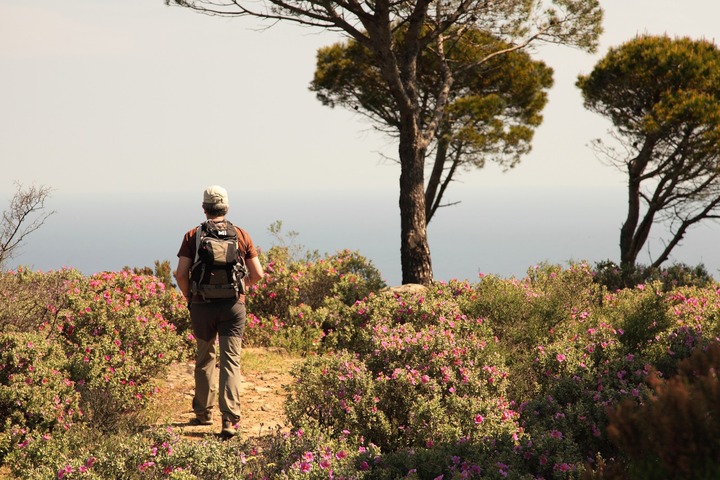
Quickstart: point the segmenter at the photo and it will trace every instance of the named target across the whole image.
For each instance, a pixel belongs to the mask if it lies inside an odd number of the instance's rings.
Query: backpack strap
[[[240,236],[236,227],[230,221],[226,220],[226,230],[230,232],[231,231],[235,239],[236,249],[238,255],[237,262],[235,266],[235,272],[237,276],[237,279],[240,284],[240,288],[244,290],[244,280],[248,275],[248,271],[245,259],[246,247],[242,252],[239,247],[239,240]]]
[[[190,269],[191,275],[191,293],[194,295],[198,293],[197,282],[193,280],[193,274],[198,266],[202,263],[199,257],[199,251],[200,245],[202,238],[203,231],[206,222],[202,222],[198,227],[196,231],[196,237],[195,254],[193,262]],[[205,266],[201,265],[202,270],[200,273],[199,278],[203,278],[205,271]]]
[[[202,237],[202,233],[206,222],[202,222],[198,227],[196,233],[196,237],[195,254],[193,264],[193,266],[196,265],[199,260],[199,249]]]

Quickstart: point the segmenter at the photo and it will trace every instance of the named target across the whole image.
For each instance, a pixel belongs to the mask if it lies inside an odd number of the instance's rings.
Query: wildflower
[[[479,414],[475,416],[474,419],[475,424],[477,425],[481,424],[484,420],[484,417],[481,415]]]
[[[73,469],[71,465],[66,465],[66,466],[60,469],[57,473],[57,478],[60,479],[64,478],[67,474],[72,473]]]

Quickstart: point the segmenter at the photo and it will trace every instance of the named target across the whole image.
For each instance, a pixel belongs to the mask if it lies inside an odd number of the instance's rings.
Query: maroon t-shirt
[[[177,257],[187,257],[194,261],[195,257],[197,232],[199,227],[194,227],[184,235]],[[244,258],[247,264],[247,261],[258,256],[258,254],[250,236],[245,230],[235,226],[238,236],[238,245],[239,251],[244,253]],[[192,301],[204,301],[200,295],[193,295]],[[238,302],[245,303],[245,295],[239,295]],[[224,222],[216,222],[221,225]]]

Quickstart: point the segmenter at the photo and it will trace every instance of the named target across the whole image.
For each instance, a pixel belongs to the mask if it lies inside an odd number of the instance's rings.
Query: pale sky
[[[15,182],[51,186],[58,196],[70,195],[101,203],[109,195],[138,195],[191,192],[194,206],[204,186],[221,182],[230,192],[262,192],[261,197],[278,193],[328,191],[328,200],[350,190],[370,194],[396,190],[400,168],[381,157],[397,155],[394,140],[378,135],[360,115],[323,106],[308,89],[314,70],[316,49],[342,39],[338,35],[281,23],[266,30],[258,19],[206,17],[186,9],[166,6],[162,0],[0,0],[0,200],[9,198]],[[555,82],[531,151],[514,170],[504,173],[492,166],[462,176],[463,188],[483,189],[503,187],[556,192],[565,188],[623,187],[625,176],[598,161],[587,146],[591,139],[603,136],[609,125],[604,119],[584,109],[575,82],[578,74],[587,74],[610,46],[616,46],[639,34],[665,34],[718,41],[720,37],[720,0],[607,0],[601,2],[605,12],[604,33],[596,55],[558,46],[542,47],[538,53],[554,70]],[[611,225],[619,227],[625,212],[620,211]],[[388,211],[398,211],[395,199],[387,205]],[[241,200],[252,206],[255,194]],[[720,225],[710,232],[718,236]]]
[[[182,8],[164,6],[163,0],[0,0],[0,158],[3,165],[0,192],[11,191],[14,182],[48,184],[59,191],[108,192],[157,191],[196,191],[199,185],[215,183],[219,172],[237,183],[265,188],[396,188],[398,166],[380,160],[379,152],[397,153],[394,142],[373,132],[362,118],[345,111],[322,106],[307,88],[313,74],[316,49],[340,38],[293,25],[281,25],[262,31],[259,19],[227,19],[203,16]],[[578,73],[588,73],[609,46],[617,45],[640,33],[720,38],[720,2],[716,0],[603,0],[606,32],[596,55],[553,46],[541,53],[555,71],[555,82],[545,114],[545,122],[537,133],[533,150],[515,170],[503,175],[492,167],[464,176],[470,184],[546,185],[615,184],[625,179],[595,159],[586,142],[605,133],[605,120],[583,109],[575,81]]]

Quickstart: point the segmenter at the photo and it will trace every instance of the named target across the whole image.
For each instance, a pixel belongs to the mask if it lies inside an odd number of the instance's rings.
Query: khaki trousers
[[[205,303],[191,303],[190,308],[192,325],[197,344],[196,362],[194,371],[195,385],[195,393],[192,404],[193,411],[198,414],[213,409],[219,397],[219,406],[223,419],[236,423],[240,420],[240,387],[241,374],[240,365],[242,336],[244,331],[246,312],[244,304],[231,301],[216,301]]]

